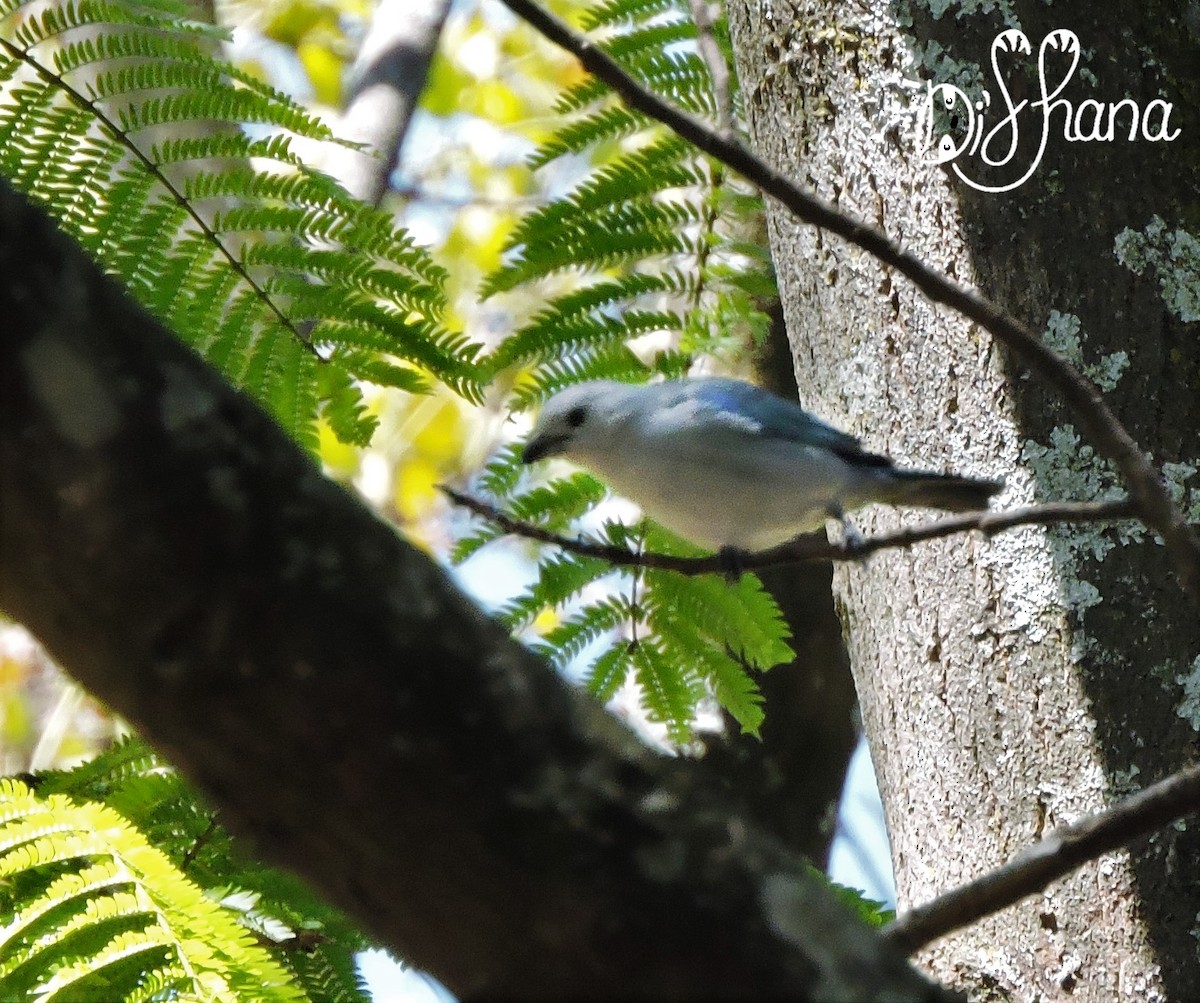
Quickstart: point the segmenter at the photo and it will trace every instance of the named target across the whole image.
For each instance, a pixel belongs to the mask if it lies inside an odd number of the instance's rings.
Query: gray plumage
[[[961,511],[987,508],[989,498],[1003,488],[1003,482],[895,467],[891,459],[865,451],[859,441],[812,416],[798,405],[742,381],[724,378],[699,378],[644,385],[597,381],[573,385],[546,402],[523,453],[524,463],[559,454],[588,469],[664,525],[701,546],[756,551],[820,527],[826,518],[841,518],[845,511],[873,502]]]

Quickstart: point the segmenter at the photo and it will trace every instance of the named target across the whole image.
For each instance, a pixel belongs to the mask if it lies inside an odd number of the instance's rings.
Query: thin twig
[[[218,814],[215,810],[210,816],[207,826],[196,838],[181,860],[179,866],[180,871],[186,872],[194,861],[203,847],[208,843],[216,831],[218,823]]]
[[[882,934],[909,954],[936,939],[1044,889],[1049,883],[1104,853],[1123,846],[1174,821],[1200,811],[1200,766],[1193,765],[1101,812],[1054,831],[1048,837],[1021,851],[1011,862],[902,915],[883,929]]]
[[[958,514],[871,538],[835,543],[815,537],[805,537],[738,559],[739,569],[753,571],[778,565],[818,561],[856,561],[883,549],[906,548],[913,544],[975,530],[989,536],[1018,526],[1110,521],[1137,517],[1129,498],[1103,502],[1063,502],[1035,505],[999,512],[986,511]],[[555,546],[578,555],[600,558],[618,566],[655,568],[689,575],[729,572],[728,561],[720,556],[688,557],[649,552],[635,552],[621,546],[568,538],[515,518],[490,503],[441,484],[440,489],[455,502],[513,534]]]
[[[710,8],[709,0],[690,0],[690,9],[697,33],[697,44],[698,52],[708,68],[712,83],[718,134],[730,140],[735,137],[733,104],[731,94],[729,67],[713,32],[714,22]]]
[[[1016,353],[1035,372],[1057,388],[1074,413],[1084,434],[1120,469],[1142,519],[1160,534],[1173,560],[1181,587],[1200,606],[1200,541],[1141,448],[1108,407],[1095,384],[1041,341],[1032,329],[1016,320],[993,302],[933,269],[882,232],[806,191],[737,142],[720,136],[704,122],[669,104],[636,81],[592,41],[577,34],[531,0],[501,0],[507,7],[554,43],[575,55],[586,69],[611,86],[632,107],[672,129],[677,134],[736,171],[784,205],[800,220],[837,234],[903,274],[931,300],[946,305],[979,324]]]

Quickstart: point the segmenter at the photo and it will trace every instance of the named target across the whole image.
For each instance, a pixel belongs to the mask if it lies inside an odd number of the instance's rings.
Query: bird
[[[525,465],[559,455],[590,471],[660,524],[697,545],[734,556],[758,552],[819,528],[830,518],[843,522],[846,511],[872,502],[958,511],[983,510],[1004,482],[899,467],[888,457],[866,451],[858,439],[820,420],[795,403],[745,381],[723,377],[694,377],[641,385],[597,379],[570,385],[546,400],[520,455]]]

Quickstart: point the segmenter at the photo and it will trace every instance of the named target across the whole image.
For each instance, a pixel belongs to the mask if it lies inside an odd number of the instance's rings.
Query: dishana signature
[[[1005,52],[1033,55],[1029,38],[1019,29],[1008,29],[996,36],[991,48],[991,67],[1006,115],[988,129],[987,113],[991,105],[991,94],[986,89],[975,103],[959,88],[949,83],[927,84],[927,100],[921,114],[925,148],[933,151],[929,162],[933,165],[949,163],[956,176],[976,190],[991,193],[1007,192],[1020,186],[1036,172],[1045,153],[1052,129],[1051,115],[1061,111],[1063,138],[1069,142],[1112,142],[1120,132],[1129,141],[1172,142],[1182,131],[1169,125],[1174,105],[1156,97],[1143,109],[1131,97],[1107,104],[1088,98],[1075,105],[1061,94],[1074,76],[1082,54],[1079,37],[1070,29],[1053,29],[1040,43],[1037,59],[1039,98],[1014,102],[999,65],[999,54]],[[971,179],[956,160],[964,154],[994,168],[1010,164],[1018,152],[1019,123],[1040,118],[1040,139],[1037,152],[1020,177],[1006,184],[988,185]],[[939,101],[950,116],[959,116],[965,123],[965,134],[958,144],[947,134],[934,141],[934,111]],[[1070,61],[1053,91],[1048,80],[1047,57],[1052,50]]]

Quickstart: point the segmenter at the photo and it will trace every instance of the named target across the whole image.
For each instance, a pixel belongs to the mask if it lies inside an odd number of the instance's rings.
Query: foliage
[[[759,304],[773,293],[773,280],[762,243],[752,239],[761,218],[761,202],[729,180],[721,166],[639,114],[616,102],[601,82],[589,77],[574,84],[558,99],[558,125],[529,158],[538,170],[566,170],[585,157],[594,164],[573,187],[524,217],[512,230],[502,264],[483,282],[484,295],[498,297],[520,290],[544,304],[481,362],[488,375],[514,374],[513,409],[530,408],[568,384],[598,377],[640,382],[657,375],[682,376],[698,366],[735,364],[767,327]],[[687,742],[698,703],[713,698],[747,730],[755,733],[762,718],[761,697],[752,673],[790,659],[785,626],[774,603],[752,575],[731,586],[712,576],[696,580],[657,570],[619,578],[624,591],[612,596],[608,566],[594,559],[557,554],[542,559],[536,584],[502,613],[514,630],[544,621],[543,610],[567,610],[534,645],[564,670],[587,653],[586,685],[600,699],[609,699],[629,679],[636,681],[647,717],[664,724],[672,741]],[[613,57],[642,82],[693,112],[714,120],[719,106],[709,69],[696,52],[694,23],[683,0],[613,0],[590,9],[584,23]],[[527,486],[519,474],[517,451],[500,452],[479,483],[519,518],[570,533],[605,498],[601,485],[583,474]],[[654,526],[636,541],[626,528],[608,523],[600,533],[602,540],[673,552],[698,552]],[[461,561],[499,533],[486,526],[460,542],[454,556]],[[728,39],[723,21],[715,35],[728,61]]]
[[[352,955],[366,942],[341,916],[319,902],[294,879],[241,858],[213,816],[184,781],[140,742],[127,740],[73,771],[0,781],[0,996],[5,999],[122,1000],[168,999],[294,1001],[363,1001]]]
[[[0,172],[48,207],[66,229],[156,315],[266,405],[292,435],[313,446],[315,417],[322,414],[342,441],[364,445],[374,428],[357,381],[419,391],[431,377],[472,396],[475,348],[442,326],[444,272],[382,213],[350,198],[331,179],[305,167],[292,145],[294,136],[322,144],[335,141],[328,128],[289,98],[210,53],[224,33],[190,20],[181,2],[161,0],[136,4],[80,0],[49,6],[0,0]]]
[[[596,163],[580,183],[522,219],[509,238],[505,262],[484,281],[482,292],[487,297],[521,288],[538,290],[547,303],[485,359],[485,372],[498,373],[517,364],[526,367],[513,403],[519,409],[541,401],[563,386],[584,378],[646,379],[653,374],[680,375],[701,358],[737,356],[766,332],[760,301],[774,291],[769,262],[761,241],[745,239],[759,225],[761,201],[728,178],[722,166],[637,112],[620,105],[603,84],[589,76],[568,89],[558,100],[558,124],[529,160],[538,169],[565,169],[586,156]],[[600,33],[603,46],[634,76],[691,111],[713,119],[717,106],[710,71],[694,50],[695,29],[685,2],[629,2],[605,4],[589,11],[584,26]],[[649,365],[630,348],[630,342],[648,335],[662,347]],[[722,22],[717,37],[728,60],[728,39]]]
[[[841,902],[851,908],[864,922],[873,927],[882,927],[895,919],[895,911],[889,908],[883,903],[868,898],[859,890],[830,880],[824,873],[809,864],[806,868],[809,875],[827,886]]]

